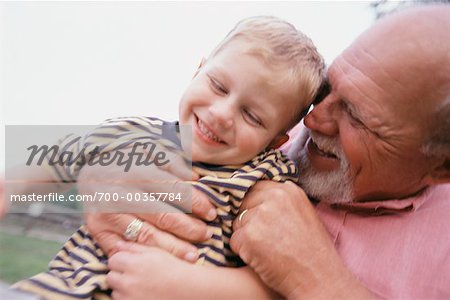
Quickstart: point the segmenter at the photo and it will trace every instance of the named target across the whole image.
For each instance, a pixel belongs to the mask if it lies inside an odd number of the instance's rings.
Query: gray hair
[[[430,127],[431,131],[422,148],[422,152],[429,157],[441,157],[441,156],[450,158],[450,94],[447,100],[443,107],[439,107],[438,111],[434,114],[432,123]]]

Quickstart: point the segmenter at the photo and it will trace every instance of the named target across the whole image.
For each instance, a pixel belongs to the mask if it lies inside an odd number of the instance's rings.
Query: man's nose
[[[330,136],[336,136],[339,132],[339,128],[337,120],[337,107],[338,103],[329,96],[320,103],[314,106],[313,110],[305,117],[304,122],[305,126],[314,131]]]
[[[225,129],[228,129],[232,127],[234,123],[233,118],[235,113],[234,112],[234,108],[231,100],[222,100],[222,101],[218,101],[209,107],[209,112],[217,123],[220,126]]]

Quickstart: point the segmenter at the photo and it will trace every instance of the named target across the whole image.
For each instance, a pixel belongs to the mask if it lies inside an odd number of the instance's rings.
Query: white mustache
[[[339,159],[341,159],[345,157],[343,153],[343,151],[339,144],[339,143],[336,138],[328,137],[318,133],[311,131],[310,136],[312,140],[317,146],[318,148],[324,152],[333,154],[334,155]]]

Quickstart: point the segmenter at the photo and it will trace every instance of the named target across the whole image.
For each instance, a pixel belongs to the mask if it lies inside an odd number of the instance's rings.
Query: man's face
[[[202,66],[183,95],[179,105],[181,125],[191,125],[193,130],[192,137],[192,160],[215,164],[238,164],[248,161],[272,144],[287,125],[301,109],[295,88],[282,79],[284,70],[274,70],[266,65],[262,59],[254,55],[248,54],[249,44],[241,40],[233,40]]]
[[[410,196],[424,188],[429,182],[428,174],[430,170],[429,161],[420,151],[425,134],[424,119],[431,115],[421,99],[414,99],[415,95],[408,84],[414,84],[414,78],[408,72],[407,66],[412,65],[402,60],[402,45],[389,45],[389,48],[377,49],[378,42],[367,39],[357,41],[340,56],[330,67],[328,77],[333,91],[305,117],[304,124],[312,131],[300,156],[300,180],[303,184],[306,192],[322,200],[336,202],[380,200]]]

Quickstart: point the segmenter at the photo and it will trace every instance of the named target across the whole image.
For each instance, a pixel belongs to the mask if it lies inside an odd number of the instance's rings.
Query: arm
[[[248,267],[238,268],[204,268],[198,267],[198,281],[199,287],[196,292],[199,294],[193,296],[197,298],[211,299],[213,297],[217,299],[278,299],[281,297],[265,285],[252,269]]]
[[[192,265],[178,259],[159,249],[130,243],[120,245],[121,250],[110,258],[108,267],[112,270],[107,277],[108,284],[114,289],[113,298],[122,299],[143,299],[147,298],[164,299],[266,299],[280,298],[279,296],[268,289],[254,273],[248,268],[220,268]]]
[[[346,268],[335,249],[329,235],[317,215],[314,208],[307,197],[300,188],[289,182],[282,184],[270,182],[259,182],[245,200],[243,209],[248,209],[247,213],[240,219],[235,220],[234,231],[231,241],[232,248],[261,278],[265,283],[285,297],[293,299],[306,298],[341,298],[350,299],[373,298],[373,296]],[[274,237],[279,237],[274,244]]]

